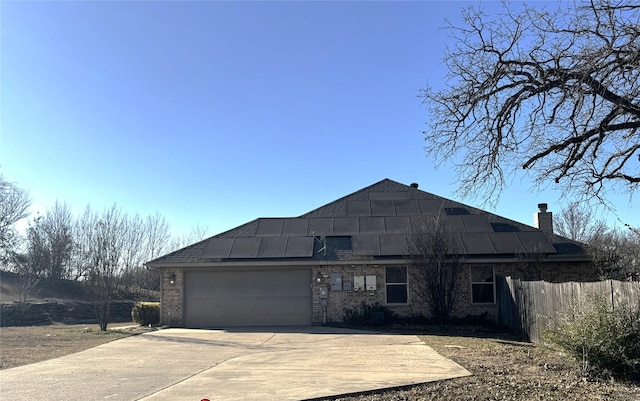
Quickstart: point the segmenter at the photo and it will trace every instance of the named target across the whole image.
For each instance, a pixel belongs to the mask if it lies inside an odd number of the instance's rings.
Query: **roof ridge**
[[[327,209],[346,200],[351,197],[355,196],[358,194],[369,192],[373,187],[378,186],[384,183],[391,183],[403,186],[410,188],[410,187],[406,185],[388,178],[385,178],[377,182],[368,186],[353,192],[335,200],[311,210],[297,217],[298,218],[307,218],[312,217],[308,215],[316,213],[322,209]]]

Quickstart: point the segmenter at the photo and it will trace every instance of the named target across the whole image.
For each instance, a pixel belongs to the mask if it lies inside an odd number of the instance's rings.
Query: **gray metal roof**
[[[476,208],[444,198],[386,179],[297,217],[283,218],[260,218],[185,248],[159,258],[147,264],[153,266],[190,263],[201,263],[231,260],[340,260],[369,259],[407,256],[411,235],[419,231],[424,222],[437,218],[448,227],[454,237],[461,252],[468,256],[490,256],[511,255],[532,252],[542,252],[547,254],[584,255],[586,250],[581,245],[557,236],[550,237],[535,228]],[[330,249],[332,243],[345,247],[351,244],[351,249]],[[350,238],[350,241],[331,241],[338,237]]]

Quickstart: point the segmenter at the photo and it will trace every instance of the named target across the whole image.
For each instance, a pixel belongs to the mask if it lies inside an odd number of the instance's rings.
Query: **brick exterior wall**
[[[384,279],[384,275],[380,273],[380,268],[372,265],[356,265],[354,266],[321,266],[313,269],[312,276],[314,281],[313,286],[313,295],[312,320],[313,324],[322,324],[328,322],[343,322],[344,308],[356,308],[363,302],[368,304],[385,303],[384,294],[380,289],[380,284]],[[331,273],[338,273],[342,274],[342,281],[349,280],[353,283],[353,276],[360,276],[375,275],[377,280],[378,290],[374,291],[367,291],[343,290],[337,291],[331,290],[331,286],[330,279]],[[327,298],[321,298],[321,288],[327,289]],[[319,282],[317,281],[318,273],[322,277]]]
[[[383,305],[402,317],[430,316],[428,308],[422,299],[417,294],[414,287],[416,278],[408,265],[408,304],[387,304],[385,277],[387,266],[401,266],[398,264],[356,264],[352,265],[325,265],[312,267],[312,324],[317,325],[333,322],[343,322],[346,309],[359,309],[363,302],[371,305],[377,303]],[[594,281],[598,279],[595,269],[588,263],[546,263],[539,268],[508,263],[488,263],[483,265],[471,264],[462,266],[459,274],[456,300],[453,313],[453,317],[479,316],[485,314],[489,318],[494,320],[498,317],[496,304],[472,304],[471,267],[476,266],[492,266],[495,275],[507,276],[527,280],[543,280],[551,282],[578,281]],[[179,268],[162,269],[161,324],[173,327],[181,327],[183,323],[183,309],[184,271]],[[331,273],[341,273],[343,281],[351,281],[353,286],[354,276],[376,276],[377,290],[331,290]],[[175,273],[175,281],[171,284],[171,278]],[[327,297],[322,295],[324,289]]]
[[[160,324],[172,327],[181,327],[183,324],[183,305],[184,275],[183,270],[179,268],[163,269],[161,283],[161,320]],[[171,283],[174,274],[176,279]]]
[[[346,309],[358,310],[363,302],[371,305],[377,303],[387,306],[391,310],[401,316],[409,316],[423,314],[427,311],[425,307],[412,293],[410,284],[412,279],[408,277],[409,283],[408,304],[386,304],[386,291],[385,274],[387,265],[381,264],[369,265],[333,265],[321,266],[313,269],[313,311],[312,316],[313,324],[322,324],[326,322],[343,322]],[[354,276],[376,276],[376,290],[331,290],[331,273],[341,273],[343,281],[354,281]],[[320,298],[320,287],[327,289],[327,299]],[[318,272],[322,278],[320,283],[317,282]],[[389,266],[399,266],[397,263]]]
[[[484,266],[493,266],[494,276],[505,276],[525,280],[542,280],[550,282],[563,282],[574,281],[579,282],[598,281],[598,275],[592,264],[585,262],[545,263],[538,266],[525,265],[514,263],[488,263]],[[481,316],[485,314],[491,320],[497,321],[497,304],[473,304],[472,299],[471,272],[472,266],[483,266],[478,264],[469,264],[461,268],[457,289],[457,296],[454,308],[454,317]]]
[[[369,304],[379,303],[386,306],[395,313],[403,317],[430,316],[429,310],[424,301],[418,296],[413,284],[417,278],[408,265],[408,304],[386,304],[386,293],[385,274],[387,265],[381,264],[371,265],[321,266],[313,269],[313,311],[312,316],[313,324],[323,324],[327,322],[343,322],[346,309],[358,309],[363,302]],[[473,266],[492,266],[495,275],[507,276],[528,280],[543,280],[551,282],[578,281],[594,281],[598,278],[595,270],[590,263],[546,263],[537,268],[510,263],[488,263],[484,265],[473,264],[463,265],[459,273],[456,298],[453,310],[453,317],[484,316],[497,321],[497,304],[473,304],[472,299],[471,270]],[[341,291],[331,291],[331,273],[341,273],[343,281],[347,280],[353,282],[354,276],[376,275],[377,289],[372,291],[339,290]],[[321,297],[321,288],[326,288],[326,298]],[[321,277],[319,283],[316,277]],[[396,264],[388,266],[400,266]]]
[[[513,263],[508,264],[504,263],[500,264],[494,264],[495,274],[503,276],[510,276],[517,279],[533,281],[541,280],[549,282],[566,282],[571,281],[580,282],[599,281],[598,273],[592,263],[586,262],[564,262],[562,263],[547,263],[535,265],[520,265]]]

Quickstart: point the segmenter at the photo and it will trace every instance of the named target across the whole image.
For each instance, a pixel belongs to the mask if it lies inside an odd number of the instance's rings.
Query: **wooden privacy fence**
[[[610,304],[613,309],[626,305],[636,308],[640,308],[640,282],[625,282],[609,280],[597,282],[576,282],[552,283],[541,281],[524,281],[507,277],[497,277],[497,289],[498,323],[509,328],[517,335],[526,340],[538,343],[542,342],[541,334],[544,328],[548,326],[554,318],[560,315],[570,313],[572,306],[579,302],[589,301],[596,295],[603,296]]]

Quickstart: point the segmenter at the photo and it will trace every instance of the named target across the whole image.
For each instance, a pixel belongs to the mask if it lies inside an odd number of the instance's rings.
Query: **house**
[[[345,308],[355,308],[363,303],[380,303],[400,315],[429,315],[429,311],[416,295],[411,260],[407,254],[408,244],[419,222],[436,216],[447,224],[456,240],[463,266],[459,275],[458,292],[453,314],[459,316],[487,314],[496,318],[496,275],[551,281],[584,281],[596,279],[589,254],[583,245],[552,234],[552,215],[542,203],[534,217],[536,228],[420,190],[417,184],[405,185],[386,179],[297,217],[283,218],[260,218],[148,262],[147,267],[161,272],[161,324],[178,327],[201,327],[295,325],[319,324],[343,321]]]

